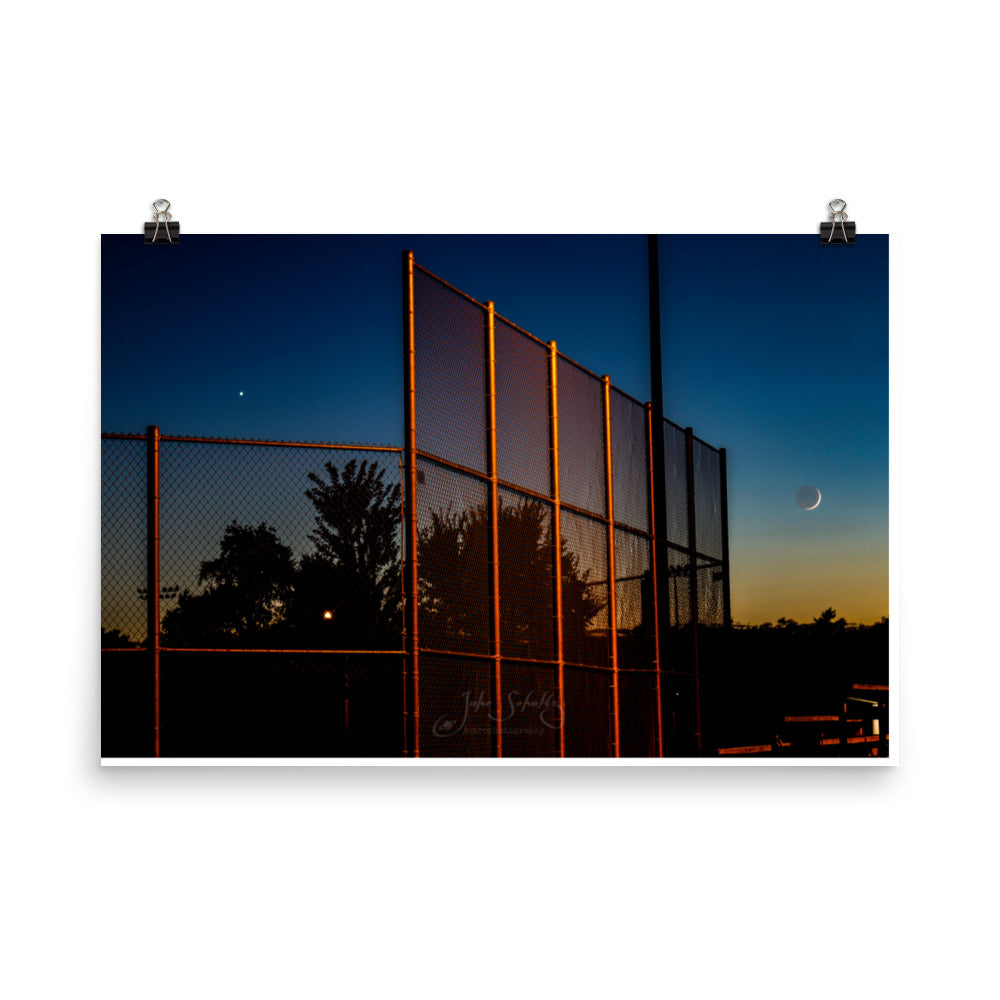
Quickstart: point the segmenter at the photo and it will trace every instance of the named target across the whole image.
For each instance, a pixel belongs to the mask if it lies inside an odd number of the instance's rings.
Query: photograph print
[[[105,760],[502,758],[814,761],[889,757],[888,236],[852,232],[853,243],[830,244],[816,235],[506,236],[177,236],[170,244],[122,234],[102,238],[102,382],[101,753]]]

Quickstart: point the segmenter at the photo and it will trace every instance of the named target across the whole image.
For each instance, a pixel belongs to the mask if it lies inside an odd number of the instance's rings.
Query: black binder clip
[[[152,204],[154,211],[154,221],[144,223],[144,240],[146,244],[157,243],[161,244],[165,243],[176,244],[179,240],[179,223],[171,221],[170,202],[165,199],[159,199]]]
[[[820,235],[822,243],[831,244],[855,244],[856,228],[855,223],[847,221],[846,202],[842,199],[834,199],[829,204],[830,209],[829,222],[820,223]]]

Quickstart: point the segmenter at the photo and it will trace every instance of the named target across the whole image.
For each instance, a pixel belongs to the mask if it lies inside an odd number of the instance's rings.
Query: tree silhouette
[[[118,628],[106,629],[102,626],[101,631],[101,645],[102,649],[132,648],[135,644],[128,635],[124,633]]]
[[[218,557],[201,562],[198,581],[207,585],[197,595],[186,589],[178,596],[178,606],[163,616],[162,644],[177,647],[222,648],[266,642],[273,648],[397,649],[401,647],[399,547],[400,487],[384,483],[386,469],[373,462],[351,460],[341,468],[327,461],[324,476],[309,473],[310,486],[305,492],[315,511],[315,526],[308,536],[315,548],[295,562],[291,549],[280,541],[273,527],[263,523],[253,528],[234,522],[225,529]]]
[[[295,564],[290,548],[280,542],[274,529],[263,522],[255,527],[242,525],[235,521],[225,528],[218,557],[201,562],[198,581],[207,585],[199,595],[186,589],[179,594],[177,607],[167,612],[161,625],[163,645],[186,647],[226,647],[260,638],[283,621],[295,578]]]
[[[836,610],[828,606],[818,617],[813,619],[812,625],[814,629],[821,631],[830,631],[834,629],[843,629],[847,625],[846,621],[843,617],[836,619]]]
[[[418,546],[421,616],[421,644],[428,647],[454,650],[482,648],[488,640],[490,524],[487,506],[481,505],[469,510],[455,511],[449,508],[431,513],[430,524],[419,533]],[[501,645],[505,654],[550,658],[553,606],[551,514],[545,506],[526,500],[515,505],[498,504],[498,537],[500,552]],[[567,646],[582,647],[590,637],[587,629],[606,604],[598,598],[597,582],[590,579],[590,571],[580,572],[578,555],[570,551],[563,540],[561,558],[563,585],[564,640]]]
[[[315,509],[316,523],[309,536],[315,550],[301,557],[287,620],[299,643],[311,642],[321,648],[400,648],[401,583],[398,542],[401,510],[399,485],[385,483],[386,468],[367,460],[352,460],[340,467],[328,461],[325,465],[326,479],[312,472],[308,478],[313,485],[304,493]]]

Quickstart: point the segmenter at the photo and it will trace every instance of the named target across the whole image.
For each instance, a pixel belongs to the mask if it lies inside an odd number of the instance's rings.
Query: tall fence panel
[[[697,452],[698,474],[689,460],[689,434],[667,421],[660,441],[654,441],[648,408],[496,313],[490,303],[478,303],[404,256],[407,344],[403,369],[413,400],[406,437],[414,443],[404,459],[414,485],[412,528],[415,584],[408,596],[417,639],[408,648],[409,714],[416,719],[408,749],[411,755],[654,755],[672,749],[664,744],[664,705],[671,711],[671,732],[697,730],[685,681],[671,685],[673,705],[661,691],[661,668],[696,679],[697,629],[702,614],[717,615],[715,592],[721,532],[717,451]],[[669,579],[654,580],[651,457],[654,446],[663,449],[666,462]],[[657,606],[666,599],[674,638],[658,635]]]
[[[663,437],[666,510],[667,579],[659,591],[665,595],[669,628],[661,638],[662,692],[663,716],[673,754],[701,753],[701,676],[719,667],[716,631],[730,626],[729,593],[728,520],[725,490],[725,453],[694,436],[690,428],[684,429],[665,419]]]

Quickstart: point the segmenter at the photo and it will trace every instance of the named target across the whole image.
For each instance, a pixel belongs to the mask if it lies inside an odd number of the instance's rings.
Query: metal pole
[[[663,739],[663,715],[660,652],[659,617],[659,598],[656,567],[658,558],[657,537],[655,527],[658,519],[656,515],[655,482],[653,470],[652,453],[654,449],[652,410],[652,404],[648,403],[646,407],[649,480],[650,522],[652,528],[651,543],[651,575],[653,607],[653,648],[656,684],[657,718],[657,753],[661,758],[664,754]]]
[[[405,487],[404,499],[405,521],[404,624],[406,635],[404,666],[404,724],[405,752],[413,757],[420,757],[419,710],[418,574],[416,411],[414,276],[414,253],[406,250],[403,254],[404,353]]]
[[[719,449],[722,535],[723,580],[723,623],[726,630],[732,627],[730,589],[729,523],[728,506],[727,461],[726,448]]]
[[[688,528],[690,604],[690,611],[692,635],[692,664],[695,680],[696,740],[698,757],[702,755],[701,712],[701,702],[698,635],[699,615],[696,539],[695,494],[693,452],[693,430],[688,426],[685,430],[685,448],[687,472]]]
[[[618,673],[615,558],[614,535],[613,468],[611,444],[610,391],[610,379],[606,374],[602,378],[604,409],[604,427],[606,491],[606,504],[608,523],[608,584],[609,588],[608,611],[610,654],[612,673],[613,744],[613,756],[620,757],[619,680]]]
[[[488,405],[488,452],[490,547],[490,599],[491,651],[493,659],[493,673],[492,682],[495,711],[495,753],[497,757],[502,757],[502,711],[499,558],[499,505],[498,482],[496,394],[495,307],[492,301],[486,303],[487,327],[487,383]]]
[[[551,426],[550,441],[551,482],[553,501],[553,554],[555,650],[558,675],[557,679],[560,717],[559,738],[559,757],[565,757],[565,697],[562,575],[561,516],[559,459],[557,360],[557,344],[552,340],[549,345],[550,421]]]
[[[154,690],[154,755],[159,758],[161,751],[160,714],[160,615],[159,610],[160,580],[159,525],[159,427],[151,424],[147,430],[147,642],[152,662]]]
[[[666,636],[670,625],[669,616],[670,575],[666,520],[666,490],[664,444],[664,410],[662,368],[658,238],[656,234],[647,236],[650,342],[651,456],[652,486],[651,490],[652,532],[658,543],[653,567],[655,580],[660,593],[666,595],[666,599],[657,608],[658,637]],[[668,707],[661,702],[659,710],[661,718],[665,716]],[[665,684],[661,690],[665,697],[666,688]]]
[[[658,235],[647,235],[647,246],[649,297],[651,392],[651,403],[654,422],[657,418],[662,421],[664,413],[662,374],[661,334],[658,247]]]

